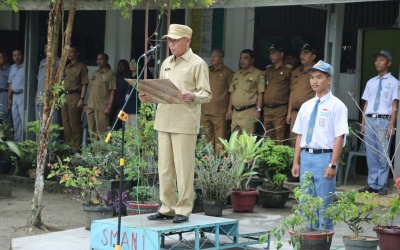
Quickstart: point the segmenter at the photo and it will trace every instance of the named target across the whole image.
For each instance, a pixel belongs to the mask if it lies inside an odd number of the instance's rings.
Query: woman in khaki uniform
[[[253,66],[254,60],[254,52],[249,49],[244,49],[240,55],[240,70],[236,71],[233,77],[232,83],[230,86],[229,91],[231,94],[229,106],[228,108],[227,119],[232,119],[231,128],[232,132],[238,130],[239,132],[246,131],[247,134],[253,134],[255,130],[255,125],[256,119],[260,119],[260,114],[262,106],[263,97],[263,93],[265,89],[265,82],[264,73]]]
[[[88,126],[89,131],[94,133],[98,136],[107,132],[109,125],[109,117],[111,113],[112,109],[112,105],[114,97],[114,93],[116,88],[116,82],[114,73],[110,68],[108,64],[108,55],[104,53],[99,53],[97,57],[97,64],[99,68],[93,75],[89,82],[89,95],[86,112],[87,112]]]

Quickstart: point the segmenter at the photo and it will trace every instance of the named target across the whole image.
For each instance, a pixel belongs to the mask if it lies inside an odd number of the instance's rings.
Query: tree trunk
[[[56,106],[60,104],[59,100],[61,93],[59,88],[54,88],[56,84],[61,86],[61,78],[67,58],[68,52],[69,50],[76,5],[76,0],[72,0],[71,2],[68,21],[65,33],[63,36],[62,55],[60,64],[56,72],[57,53],[60,27],[63,19],[64,5],[64,0],[58,0],[49,7],[51,7],[49,15],[48,32],[46,56],[46,71],[45,90],[43,111],[43,115],[40,121],[40,126],[39,147],[37,157],[37,165],[34,194],[31,205],[31,213],[28,219],[28,228],[36,227],[41,229],[45,229],[41,217],[41,212],[44,206],[42,198],[43,198],[44,180],[44,172],[47,156],[47,149],[49,141],[54,111]]]

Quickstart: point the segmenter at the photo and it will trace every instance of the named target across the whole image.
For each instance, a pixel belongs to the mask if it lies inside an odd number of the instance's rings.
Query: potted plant
[[[58,162],[53,165],[49,163],[50,173],[46,178],[52,178],[58,176],[60,179],[59,183],[68,188],[71,188],[78,193],[78,198],[83,201],[82,208],[86,214],[86,229],[90,230],[91,223],[93,220],[111,218],[115,209],[112,203],[108,199],[104,199],[104,196],[101,196],[98,189],[101,183],[98,178],[101,173],[97,166],[90,167],[76,166],[72,163],[70,158],[68,157],[63,160],[58,157]]]
[[[159,191],[157,187],[153,186],[134,186],[132,190],[129,195],[132,200],[128,201],[127,211],[128,215],[132,215],[143,214],[153,213],[158,211],[160,201],[159,198]]]
[[[21,157],[21,152],[19,148],[11,139],[13,135],[11,127],[6,123],[4,122],[5,123],[0,123],[0,174],[4,174],[9,173],[12,167],[11,164],[11,157],[14,153],[16,156]]]
[[[298,203],[299,204],[293,205],[292,214],[282,220],[281,224],[277,228],[273,228],[271,232],[276,239],[277,250],[283,247],[282,240],[283,236],[287,233],[290,235],[289,242],[295,250],[306,249],[325,250],[329,250],[331,245],[334,232],[331,230],[314,228],[318,221],[318,214],[320,209],[324,207],[324,201],[322,197],[312,195],[314,187],[311,182],[312,176],[311,172],[306,172],[302,177],[302,181],[301,186],[294,189],[294,196]],[[260,238],[260,243],[265,243],[269,236],[265,235]],[[308,192],[304,192],[304,190],[308,190]]]
[[[265,183],[261,186],[257,187],[259,194],[259,199],[260,203],[263,207],[278,208],[284,207],[289,195],[290,191],[286,188],[283,187],[284,183],[287,179],[285,172],[290,164],[293,160],[294,154],[294,149],[288,146],[280,145],[276,145],[274,141],[268,139],[264,142],[263,146],[265,149],[260,157],[259,172],[264,173],[265,177]]]
[[[379,248],[382,250],[393,250],[398,249],[398,246],[400,246],[400,225],[395,225],[394,220],[400,213],[400,178],[397,178],[395,183],[396,189],[398,194],[394,196],[391,201],[389,206],[385,208],[387,212],[382,216],[381,220],[377,222],[375,227],[373,229],[376,233],[379,239]]]
[[[205,214],[211,216],[222,216],[222,212],[225,206],[226,199],[231,193],[235,183],[231,173],[228,169],[228,162],[226,157],[222,154],[217,154],[213,148],[212,144],[205,141],[205,137],[202,136],[197,145],[196,155],[195,180],[196,186],[201,189],[201,196]]]
[[[253,212],[258,193],[257,189],[249,189],[249,183],[252,177],[258,173],[255,171],[256,165],[256,160],[260,157],[263,150],[262,144],[264,139],[257,140],[257,136],[248,135],[245,131],[239,137],[238,131],[234,131],[228,140],[220,138],[220,140],[226,152],[226,158],[228,166],[235,184],[231,196],[232,207],[235,212]]]
[[[345,222],[353,233],[352,235],[343,236],[343,241],[346,249],[356,250],[357,249],[363,250],[370,249],[370,250],[377,249],[379,239],[375,237],[365,236],[359,235],[365,231],[365,226],[377,220],[381,216],[376,213],[379,206],[378,202],[373,202],[374,194],[370,193],[359,193],[354,190],[347,190],[343,192],[335,192],[336,201],[326,208],[324,212],[324,216],[331,218],[334,224],[338,222]],[[358,199],[361,202],[357,202]]]

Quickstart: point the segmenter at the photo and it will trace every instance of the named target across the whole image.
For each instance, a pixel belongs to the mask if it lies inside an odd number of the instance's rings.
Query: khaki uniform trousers
[[[264,107],[264,126],[267,132],[267,136],[273,140],[276,140],[276,143],[282,145],[285,138],[286,129],[286,125],[287,105],[275,108],[272,108]]]
[[[202,115],[201,118],[201,125],[204,127],[205,131],[206,140],[207,142],[211,142],[216,152],[219,153],[220,151],[221,143],[219,139],[219,137],[226,139],[227,139],[228,133],[228,127],[225,115],[221,116]]]
[[[253,134],[255,131],[255,121],[254,116],[255,108],[251,108],[246,110],[240,111],[233,110],[232,117],[231,131],[233,132],[237,130],[241,133],[243,132],[241,131],[246,131],[247,134]]]
[[[81,119],[82,109],[77,107],[77,104],[80,98],[80,93],[76,93],[72,94],[66,95],[66,100],[64,104],[61,109],[62,117],[62,122],[64,134],[64,140],[66,144],[71,145],[74,152],[78,152],[81,148],[82,140],[82,123]]]
[[[102,135],[108,131],[109,123],[109,115],[106,115],[103,110],[96,110],[92,108],[87,108],[87,113],[88,127],[89,132],[93,132],[99,135],[97,136]]]
[[[194,190],[194,177],[195,155],[195,151],[197,136],[196,134],[186,134],[170,133],[158,131],[159,151],[159,162],[158,166],[160,187],[160,199],[162,204],[159,212],[163,214],[172,216],[176,214],[187,216],[191,214],[193,208]],[[176,187],[177,185],[179,197],[178,201],[176,203]]]

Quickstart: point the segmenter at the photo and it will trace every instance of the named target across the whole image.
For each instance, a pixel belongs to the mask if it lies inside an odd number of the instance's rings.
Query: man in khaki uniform
[[[84,97],[85,99],[87,85],[89,81],[86,65],[79,61],[78,62],[79,53],[75,47],[70,47],[68,54],[68,58],[70,62],[65,66],[65,77],[64,81],[65,97],[65,102],[61,109],[62,115],[62,123],[64,130],[64,141],[71,146],[74,152],[78,152],[81,148],[82,140],[82,123],[81,119],[82,109],[84,106]]]
[[[112,104],[114,99],[114,95],[116,88],[116,84],[115,75],[113,71],[109,68],[108,63],[108,55],[104,53],[99,53],[97,56],[97,60],[98,70],[92,74],[93,76],[89,83],[89,95],[86,113],[87,111],[88,127],[89,132],[94,132],[97,136],[102,135],[107,132],[109,125],[109,117],[111,113],[112,109]],[[93,139],[99,139],[97,138],[92,138]]]
[[[224,55],[223,51],[218,49],[214,49],[211,54],[211,65],[209,68],[209,77],[211,90],[213,94],[213,97],[210,102],[202,105],[201,126],[204,126],[205,132],[206,140],[212,143],[217,153],[219,149],[218,145],[220,145],[219,137],[227,139],[228,133],[228,126],[226,118],[229,102],[230,95],[229,91],[229,86],[232,80],[233,70],[223,65]]]
[[[295,148],[295,141],[296,135],[292,131],[298,112],[302,104],[315,96],[315,92],[312,89],[310,83],[310,75],[307,70],[312,67],[315,63],[316,56],[317,52],[311,44],[305,43],[300,50],[300,56],[301,66],[298,67],[292,72],[290,88],[290,95],[288,109],[288,113],[286,119],[287,124],[290,124],[290,130],[291,146]]]
[[[159,151],[158,160],[158,166],[160,186],[160,199],[162,203],[161,207],[157,213],[148,216],[148,220],[156,220],[173,219],[173,223],[180,223],[188,221],[193,208],[194,188],[193,189],[194,179],[195,151],[197,135],[200,127],[201,104],[211,101],[211,93],[209,81],[208,65],[198,55],[194,54],[189,46],[191,41],[192,31],[188,26],[177,24],[171,24],[167,35],[163,36],[163,39],[167,38],[169,48],[173,55],[165,59],[160,68],[160,78],[170,80],[181,92],[178,97],[186,103],[182,104],[158,104],[155,121],[154,129],[158,131]],[[139,97],[142,102],[149,102],[153,99],[145,93],[139,93]],[[179,194],[178,201],[176,201],[176,186],[177,184]]]
[[[260,119],[260,115],[262,104],[263,93],[265,89],[265,81],[263,72],[254,67],[254,53],[251,49],[246,49],[241,52],[239,61],[241,69],[235,72],[229,91],[231,94],[231,98],[228,109],[227,118],[232,119],[231,130],[232,132],[237,130],[240,132],[246,131],[247,134],[253,134],[255,131],[255,125],[256,119]]]
[[[266,67],[265,75],[266,85],[264,95],[264,126],[267,132],[267,136],[272,139],[277,141],[278,144],[282,144],[285,138],[286,128],[286,120],[289,99],[290,87],[290,82],[292,66],[284,63],[283,59],[284,57],[284,50],[282,46],[278,44],[272,44],[269,49],[269,57],[272,63],[273,64]]]

